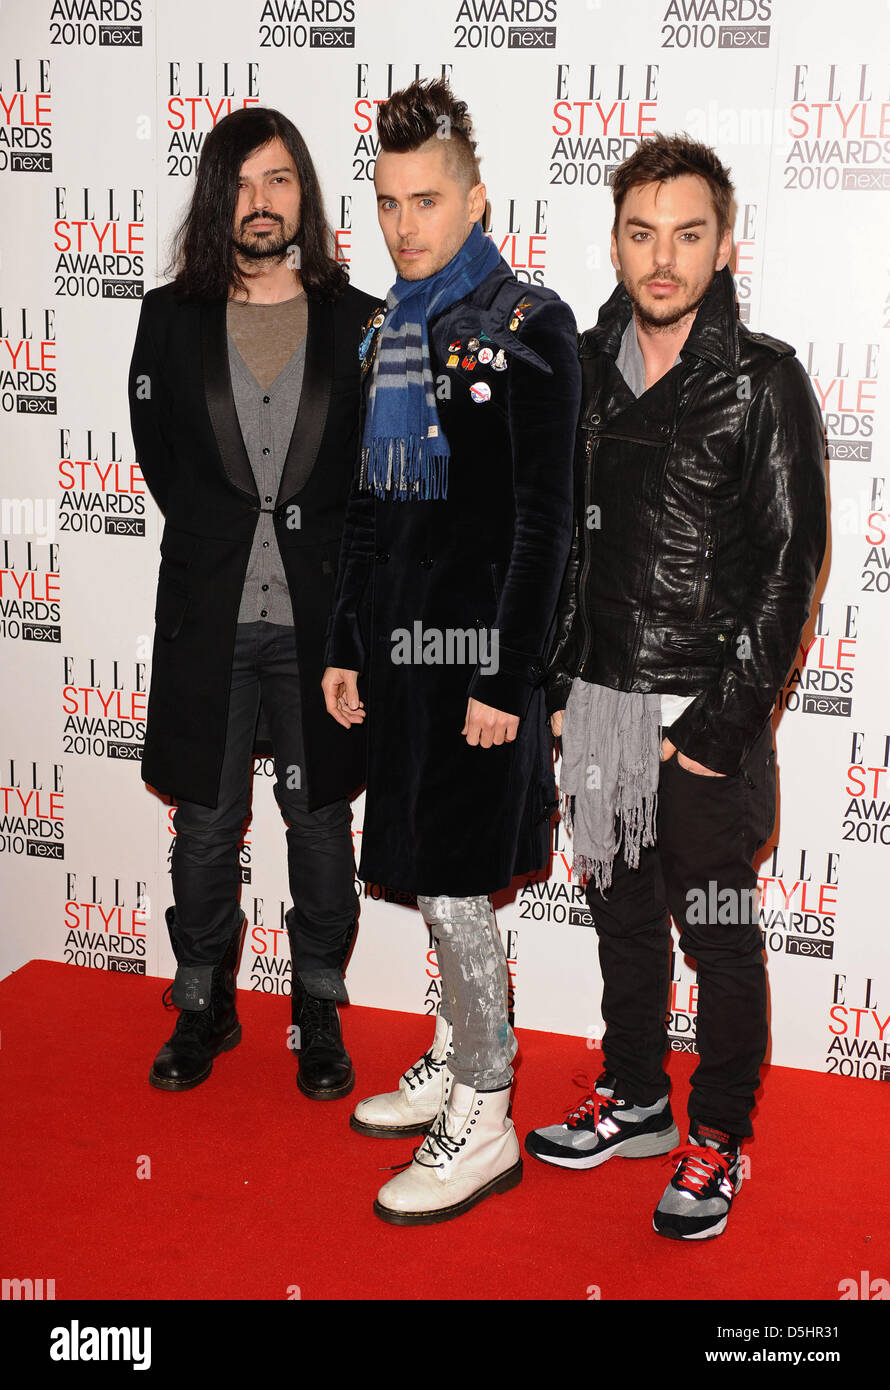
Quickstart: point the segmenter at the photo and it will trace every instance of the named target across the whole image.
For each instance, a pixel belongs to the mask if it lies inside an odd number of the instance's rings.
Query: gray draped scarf
[[[573,838],[573,873],[582,884],[591,878],[601,892],[612,883],[612,862],[621,845],[627,866],[638,868],[641,847],[655,845],[657,797],[662,739],[660,695],[616,691],[575,678],[563,718],[560,805],[563,821]]]

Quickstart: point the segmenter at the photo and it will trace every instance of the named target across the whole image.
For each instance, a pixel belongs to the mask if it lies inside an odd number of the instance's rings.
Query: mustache
[[[283,217],[271,213],[261,213],[253,214],[242,220],[242,228],[246,227],[251,223],[257,220],[269,221],[273,220],[283,224]]]

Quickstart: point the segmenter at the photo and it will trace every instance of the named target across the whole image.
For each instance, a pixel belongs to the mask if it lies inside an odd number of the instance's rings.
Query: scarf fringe
[[[639,868],[640,848],[655,845],[656,838],[657,792],[653,797],[644,799],[641,805],[637,804],[619,809],[619,844],[624,843],[624,859],[630,868]]]
[[[616,812],[617,824],[615,852],[623,845],[625,862],[632,869],[639,868],[640,848],[655,846],[657,839],[657,792],[651,797],[644,797],[641,804],[619,807]],[[572,865],[572,876],[582,887],[592,878],[598,891],[604,892],[611,886],[613,856],[599,860],[587,854],[574,854]],[[574,830],[575,795],[560,791],[558,800],[560,818],[570,837]]]
[[[572,874],[580,886],[585,886],[591,879],[599,893],[604,893],[611,887],[612,873],[612,860],[596,860],[584,855],[577,855],[573,857]]]
[[[374,438],[369,445],[362,448],[360,478],[360,487],[382,499],[389,496],[397,500],[416,498],[427,500],[447,497],[449,453],[429,453],[426,441],[413,434],[404,440]]]

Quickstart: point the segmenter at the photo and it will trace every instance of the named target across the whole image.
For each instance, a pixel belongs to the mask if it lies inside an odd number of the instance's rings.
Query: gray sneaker
[[[526,1151],[542,1161],[565,1168],[588,1169],[598,1166],[616,1154],[630,1159],[655,1156],[670,1152],[678,1143],[679,1133],[673,1118],[667,1094],[649,1107],[636,1106],[627,1101],[608,1096],[597,1090],[590,1095],[572,1112],[564,1123],[531,1131],[525,1139]]]
[[[692,1124],[686,1147],[679,1148],[671,1157],[677,1160],[677,1168],[654,1213],[653,1226],[658,1233],[671,1239],[700,1240],[716,1237],[724,1231],[733,1199],[742,1184],[740,1140],[729,1133],[700,1124]]]

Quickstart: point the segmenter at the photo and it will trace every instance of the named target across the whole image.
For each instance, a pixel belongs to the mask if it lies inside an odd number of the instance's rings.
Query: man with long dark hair
[[[285,917],[291,947],[293,1043],[300,1051],[299,1088],[314,1099],[334,1099],[351,1091],[355,1076],[341,1036],[337,1002],[345,1001],[342,969],[355,931],[356,903],[348,795],[363,779],[363,749],[326,718],[320,690],[324,638],[357,442],[360,328],[375,302],[350,286],[326,222],[319,184],[305,143],[294,125],[277,111],[254,107],[224,117],[204,140],[192,201],[175,239],[174,282],[145,295],[130,372],[131,421],[138,461],[165,519],[143,766],[144,780],[177,800],[168,927],[177,965],[171,1000],[181,1011],[173,1034],[154,1060],[149,1081],[168,1092],[192,1088],[208,1078],[214,1057],[240,1042],[234,985],[245,918],[239,904],[239,846],[251,802],[251,759],[261,709],[274,756],[277,800],[285,821],[291,905]]]
[[[379,107],[375,182],[379,221],[398,276],[364,343],[367,399],[358,486],[348,514],[325,682],[328,710],[345,729],[364,720],[356,677],[367,679],[369,754],[361,877],[414,895],[433,937],[442,979],[442,1001],[430,1052],[403,1074],[395,1091],[362,1100],[351,1121],[364,1135],[391,1136],[429,1132],[409,1167],[380,1189],[374,1211],[389,1223],[411,1225],[447,1220],[519,1182],[523,1166],[509,1108],[516,1043],[508,1020],[507,967],[489,896],[518,875],[547,865],[554,793],[542,686],[556,602],[571,536],[572,451],[580,388],[574,315],[552,290],[520,284],[480,226],[486,203],[466,106],[440,81],[413,84]]]

